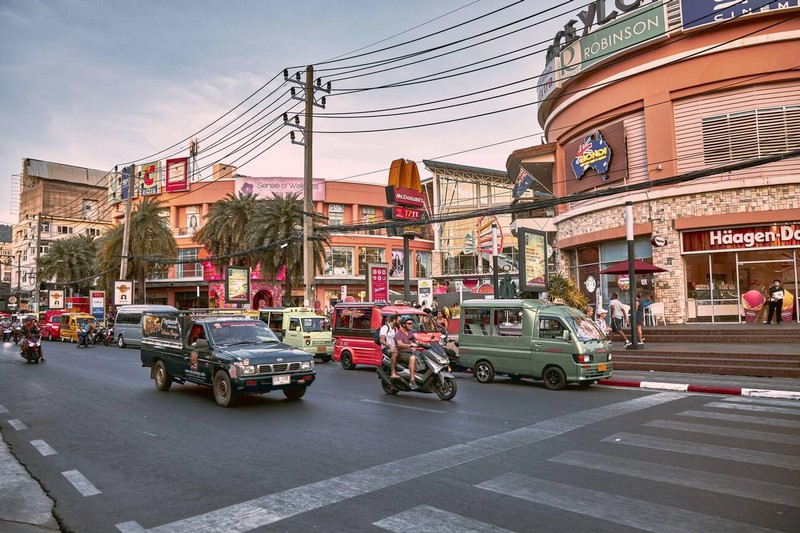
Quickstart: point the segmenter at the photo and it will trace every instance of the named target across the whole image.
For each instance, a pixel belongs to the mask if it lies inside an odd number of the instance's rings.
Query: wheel
[[[545,386],[550,390],[560,390],[564,388],[566,384],[566,379],[565,374],[561,368],[556,366],[551,366],[544,370],[543,378]]]
[[[227,407],[232,405],[234,398],[234,392],[232,388],[229,375],[224,371],[219,371],[214,375],[213,382],[213,391],[215,400],[218,405],[223,407]]]
[[[154,379],[157,390],[162,391],[168,391],[172,385],[173,379],[167,372],[164,363],[161,361],[157,361],[155,366],[154,373]]]
[[[124,340],[124,338],[122,334],[120,334],[117,341],[117,346],[120,348],[125,348],[126,344]]]
[[[475,367],[473,373],[477,381],[481,383],[490,383],[494,380],[495,372],[490,362],[484,361],[480,361]]]
[[[60,340],[62,343],[65,342],[65,339],[63,335],[60,335]]]
[[[596,380],[589,380],[587,381],[582,381],[578,383],[581,388],[587,388],[596,383]]]
[[[395,387],[381,379],[380,381],[381,383],[382,388],[385,393],[389,395],[396,395],[399,391]]]
[[[301,386],[288,388],[283,389],[283,393],[288,400],[298,400],[303,397],[306,391],[307,386]]]
[[[341,365],[343,369],[348,370],[352,370],[356,368],[356,366],[352,360],[352,356],[350,352],[343,352],[341,355]]]
[[[446,401],[454,398],[457,392],[457,385],[456,381],[452,378],[446,378],[443,385],[438,379],[434,383],[434,390],[439,398]]]
[[[326,355],[320,355],[319,357],[321,362],[323,363],[327,363],[331,361],[332,356],[330,355],[324,354]]]

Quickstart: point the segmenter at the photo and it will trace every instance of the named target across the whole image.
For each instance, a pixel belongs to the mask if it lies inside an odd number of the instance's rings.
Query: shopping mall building
[[[551,172],[541,173],[542,149],[535,151],[540,180],[550,185],[558,198],[575,200],[557,206],[555,222],[560,264],[593,300],[607,307],[610,293],[617,292],[627,304],[626,279],[599,273],[602,269],[627,258],[625,202],[633,202],[635,257],[664,268],[666,272],[636,279],[638,291],[664,303],[669,323],[739,321],[744,314],[741,295],[751,290],[763,291],[777,278],[790,293],[797,295],[800,264],[800,51],[800,2],[681,0],[646,2],[616,2],[599,0],[588,5],[589,12],[569,18],[590,20],[592,30],[584,35],[568,26],[556,36],[540,81],[538,118],[547,138]],[[527,162],[523,153],[508,170],[511,175]]]

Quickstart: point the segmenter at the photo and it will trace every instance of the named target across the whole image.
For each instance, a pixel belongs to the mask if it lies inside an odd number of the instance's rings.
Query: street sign
[[[422,217],[422,210],[409,208],[402,206],[393,206],[392,219],[415,220],[420,220]]]

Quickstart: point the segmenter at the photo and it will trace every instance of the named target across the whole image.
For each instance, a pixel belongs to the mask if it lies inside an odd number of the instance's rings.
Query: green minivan
[[[514,379],[529,377],[543,380],[547,389],[560,390],[573,381],[585,387],[612,375],[611,343],[588,316],[574,308],[541,300],[498,299],[494,300],[470,300],[462,302],[459,341],[459,357],[462,364],[473,369],[474,376],[481,383],[490,383],[496,374],[505,374]]]

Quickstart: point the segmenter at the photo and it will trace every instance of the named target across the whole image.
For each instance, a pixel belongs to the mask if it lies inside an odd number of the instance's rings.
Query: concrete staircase
[[[636,350],[623,349],[620,342],[616,342],[613,353],[614,368],[621,370],[659,371],[751,376],[800,378],[800,326],[796,323],[784,323],[780,325],[748,324],[690,324],[684,325],[650,326],[644,328],[645,343]]]

